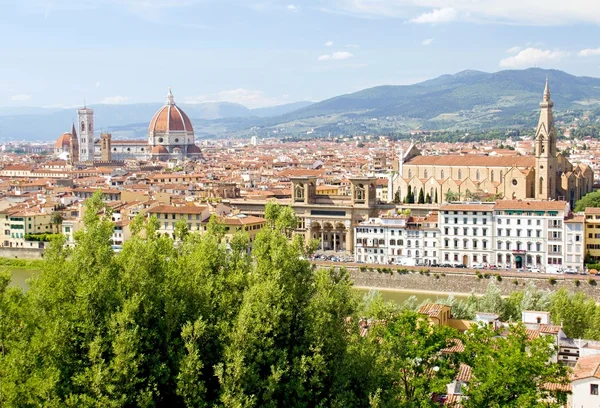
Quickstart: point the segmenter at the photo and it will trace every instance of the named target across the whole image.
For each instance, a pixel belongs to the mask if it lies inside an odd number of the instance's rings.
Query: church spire
[[[546,77],[545,90],[544,88],[543,101],[546,102],[550,102],[550,93],[549,86],[548,77]]]

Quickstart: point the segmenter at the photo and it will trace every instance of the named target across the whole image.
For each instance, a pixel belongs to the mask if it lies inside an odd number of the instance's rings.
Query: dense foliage
[[[9,273],[0,273],[0,406],[13,407],[280,407],[431,407],[433,393],[444,393],[461,360],[473,365],[476,374],[487,352],[512,374],[516,347],[524,358],[523,339],[496,340],[490,333],[488,341],[499,345],[475,349],[469,354],[441,352],[456,339],[461,339],[470,351],[470,340],[451,329],[428,324],[423,316],[387,302],[374,293],[360,302],[345,270],[316,270],[304,258],[310,250],[299,236],[291,240],[287,237],[296,220],[287,208],[269,207],[269,226],[259,233],[253,243],[252,254],[248,254],[249,237],[241,231],[225,245],[222,230],[213,220],[202,236],[190,233],[178,222],[175,240],[157,234],[157,220],[137,218],[131,223],[132,237],[116,255],[110,247],[112,228],[109,209],[104,209],[99,193],[87,202],[84,220],[85,228],[75,234],[77,245],[71,250],[57,239],[46,252],[45,268],[31,283],[28,292],[8,287]],[[527,345],[534,351],[517,366],[535,379],[523,381],[517,377],[509,385],[510,393],[528,402],[544,395],[538,390],[541,382],[565,380],[548,361],[553,349],[537,339]],[[478,386],[489,390],[497,379],[476,375]]]
[[[595,191],[587,194],[577,201],[575,205],[574,212],[580,212],[584,211],[587,207],[600,207],[600,191]]]

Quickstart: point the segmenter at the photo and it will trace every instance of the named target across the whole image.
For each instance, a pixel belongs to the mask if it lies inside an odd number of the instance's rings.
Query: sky
[[[171,86],[178,103],[230,101],[254,108],[306,100],[317,101],[374,86],[410,84],[467,69],[495,72],[499,70],[535,67],[560,69],[576,75],[600,77],[600,0],[176,0],[20,0],[4,2],[0,34],[0,107],[40,106],[45,107],[74,107],[84,104],[161,102]]]

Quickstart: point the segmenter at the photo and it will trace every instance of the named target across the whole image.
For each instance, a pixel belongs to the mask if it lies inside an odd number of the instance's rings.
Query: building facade
[[[433,201],[437,195],[439,203],[443,202],[450,192],[461,200],[468,200],[475,196],[480,199],[493,197],[514,200],[522,199],[563,200],[568,201],[571,206],[584,195],[593,190],[593,172],[589,166],[581,163],[574,165],[556,150],[556,129],[552,113],[553,103],[550,98],[549,84],[546,82],[535,139],[535,155],[527,156],[516,155],[511,156],[460,155],[423,156],[413,143],[406,152],[401,151],[398,160],[398,174],[392,177],[391,185],[393,190],[387,195],[390,202],[397,192],[402,199],[406,197],[409,186],[414,193],[423,189],[425,195],[429,194]]]

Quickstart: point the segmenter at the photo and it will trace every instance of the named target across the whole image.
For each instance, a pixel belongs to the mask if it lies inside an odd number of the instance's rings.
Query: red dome
[[[155,113],[150,123],[149,128],[149,133],[164,133],[172,131],[186,131],[193,132],[193,127],[190,120],[186,114],[179,108],[175,104],[173,96],[170,90],[167,99],[167,103]]]
[[[155,155],[162,154],[168,154],[168,150],[163,146],[161,145],[157,145],[152,149],[151,154]]]
[[[197,145],[193,144],[188,146],[187,151],[188,154],[200,154],[201,152],[201,150]]]
[[[72,137],[71,133],[65,132],[58,139],[55,144],[55,148],[61,148],[59,149],[65,148],[69,148],[71,143],[71,137]]]

